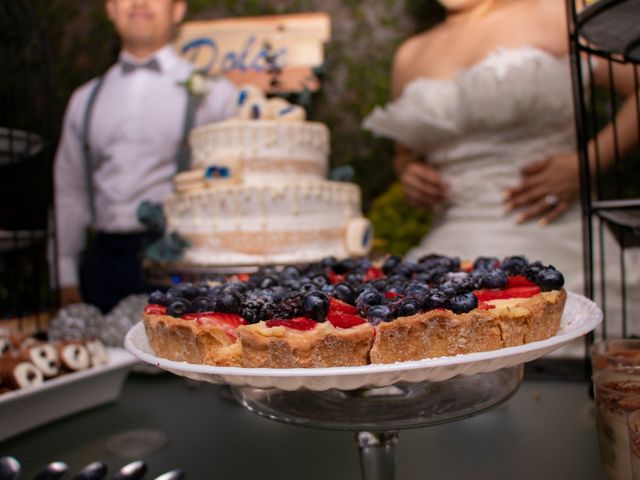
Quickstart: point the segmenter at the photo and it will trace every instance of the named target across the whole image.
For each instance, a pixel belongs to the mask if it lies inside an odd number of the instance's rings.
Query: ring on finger
[[[550,205],[548,206],[554,207],[558,205],[560,201],[559,197],[557,195],[553,194],[550,193],[545,196],[543,200],[545,204]]]

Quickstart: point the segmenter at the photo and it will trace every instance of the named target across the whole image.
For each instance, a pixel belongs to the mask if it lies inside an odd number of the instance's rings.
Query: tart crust
[[[369,363],[369,352],[373,343],[374,327],[367,323],[346,329],[335,328],[328,322],[320,323],[312,330],[302,331],[280,326],[268,328],[263,321],[257,324],[237,327],[242,349],[243,367],[285,368],[312,368],[365,365]]]
[[[407,317],[402,317],[391,322],[378,325],[375,341],[370,353],[371,363],[389,363],[486,351],[521,345],[553,336],[558,330],[567,293],[563,289],[558,291],[544,292],[529,298],[517,298],[506,300],[495,300],[488,302],[495,307],[487,310],[478,309],[462,314],[456,314],[447,310],[435,310]]]
[[[222,327],[214,324],[200,324],[194,320],[187,320],[166,315],[148,314],[144,313],[144,320],[145,331],[151,347],[158,356],[177,361],[185,361],[190,363],[223,366],[242,366],[242,358],[240,346],[236,339],[231,337]]]

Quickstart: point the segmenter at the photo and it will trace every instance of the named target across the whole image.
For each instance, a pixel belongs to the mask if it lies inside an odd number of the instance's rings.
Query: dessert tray
[[[115,400],[119,397],[123,382],[132,365],[136,363],[136,359],[122,348],[108,348],[109,360],[107,364],[63,375],[46,381],[40,385],[7,392],[0,395],[0,441],[32,428],[73,413]]]
[[[413,383],[428,381],[443,381],[459,375],[471,375],[490,372],[531,361],[551,352],[596,328],[602,319],[602,312],[592,301],[583,296],[569,292],[558,333],[549,339],[520,346],[491,351],[389,364],[374,364],[363,366],[305,369],[284,369],[221,367],[173,361],[158,357],[153,352],[148,343],[142,322],[135,325],[128,333],[125,339],[125,347],[138,359],[178,375],[197,380],[240,387],[273,388],[290,391],[301,389],[320,391],[331,389],[346,390],[387,386],[402,382]]]

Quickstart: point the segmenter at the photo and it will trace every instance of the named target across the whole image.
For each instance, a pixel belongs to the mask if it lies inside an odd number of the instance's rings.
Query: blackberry
[[[274,311],[274,317],[280,319],[288,319],[300,316],[302,311],[302,304],[304,296],[304,293],[294,292],[283,299],[276,307]]]
[[[274,315],[275,307],[275,303],[269,299],[262,297],[256,298],[247,298],[243,303],[240,310],[240,315],[248,322],[252,324],[271,319]]]

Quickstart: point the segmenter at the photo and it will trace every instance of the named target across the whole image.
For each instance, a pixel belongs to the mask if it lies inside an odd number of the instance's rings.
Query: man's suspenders
[[[90,215],[90,224],[93,225],[96,217],[94,188],[93,175],[93,165],[90,141],[90,134],[91,120],[97,97],[105,79],[105,75],[101,75],[97,80],[90,92],[85,109],[81,133],[87,188],[87,192]],[[182,133],[175,155],[175,159],[178,173],[188,169],[190,165],[190,150],[188,142],[189,133],[193,126],[198,103],[198,99],[195,95],[188,93],[184,117]]]

